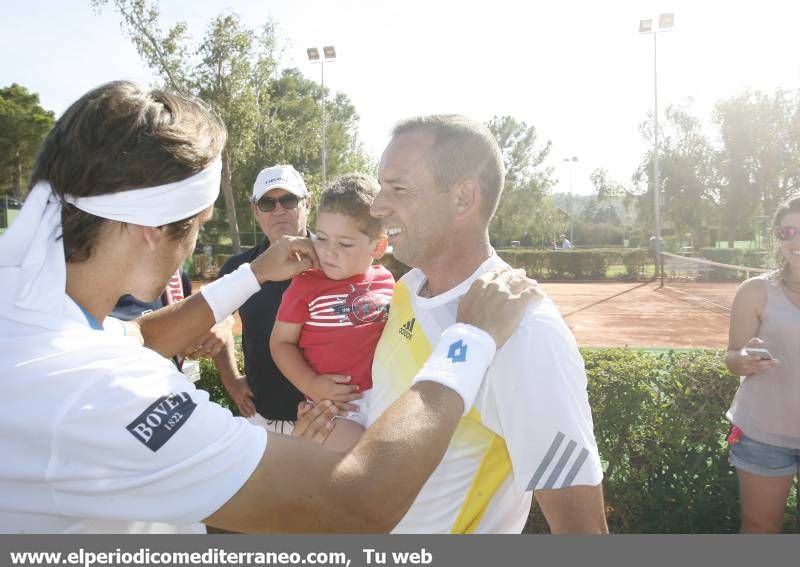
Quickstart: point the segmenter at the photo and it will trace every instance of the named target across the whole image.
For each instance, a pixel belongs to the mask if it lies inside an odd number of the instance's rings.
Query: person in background
[[[740,376],[740,385],[726,416],[733,425],[729,437],[729,462],[736,468],[739,482],[741,505],[741,531],[745,533],[778,533],[782,529],[786,503],[793,480],[800,470],[800,198],[796,197],[781,205],[776,212],[772,225],[778,244],[778,270],[742,282],[735,296],[731,312],[728,350],[725,357],[726,365],[733,374]]]
[[[163,293],[156,299],[152,301],[143,301],[130,294],[122,295],[109,316],[122,321],[130,321],[182,300],[192,294],[192,283],[187,273],[181,269],[177,271],[170,279]],[[179,356],[173,357],[173,361],[178,368],[193,380],[199,379],[199,366],[195,360],[193,364],[184,365],[185,359],[203,357],[212,358],[217,355],[224,346],[228,330],[233,326],[233,320],[230,316],[223,322],[213,327],[207,332],[193,339],[191,345]]]
[[[560,245],[561,249],[566,250],[572,249],[573,245],[570,240],[566,237],[567,236],[563,234],[559,237],[560,241]]]
[[[240,376],[237,365],[232,331],[226,334],[223,347],[213,360],[224,386],[244,417],[253,423],[275,432],[291,434],[297,414],[298,403],[304,399],[303,395],[281,372],[273,360],[269,347],[269,341],[283,294],[292,280],[265,282],[259,291],[238,309],[242,324],[242,346],[245,376]],[[231,273],[244,263],[250,262],[283,236],[308,236],[307,221],[311,203],[311,196],[300,174],[290,165],[277,165],[263,169],[257,176],[252,189],[251,210],[264,236],[263,240],[252,248],[230,258],[220,269],[218,277]],[[342,385],[342,389],[352,392],[356,387]]]

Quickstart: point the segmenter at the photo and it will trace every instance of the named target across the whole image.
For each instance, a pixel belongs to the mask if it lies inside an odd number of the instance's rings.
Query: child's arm
[[[269,344],[273,359],[280,370],[293,385],[309,398],[316,402],[327,399],[336,402],[345,403],[361,397],[358,391],[358,386],[348,384],[350,377],[336,374],[317,374],[306,361],[299,347],[299,339],[303,324],[276,321],[271,335]]]

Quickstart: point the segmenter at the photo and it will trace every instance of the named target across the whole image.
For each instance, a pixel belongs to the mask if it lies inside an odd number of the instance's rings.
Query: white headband
[[[61,203],[48,182],[44,181],[36,184],[28,196],[18,216],[6,232],[0,238],[0,317],[35,326],[56,329],[61,325],[66,297],[66,268],[63,244],[61,237]],[[221,160],[218,156],[208,167],[187,179],[164,185],[90,197],[64,196],[66,200],[85,212],[107,219],[146,226],[159,226],[191,217],[212,205],[219,194],[221,171]]]
[[[102,218],[128,223],[154,227],[185,219],[197,214],[215,202],[219,193],[222,163],[219,156],[209,166],[191,177],[175,182],[158,186],[87,197],[75,197],[65,194],[64,199],[83,211]]]

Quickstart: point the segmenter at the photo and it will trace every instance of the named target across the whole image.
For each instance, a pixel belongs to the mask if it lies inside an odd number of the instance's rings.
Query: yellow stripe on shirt
[[[511,472],[512,468],[508,451],[504,440],[500,437],[495,435],[483,458],[450,533],[457,534],[475,533],[492,499],[497,491]],[[472,413],[478,415],[474,407],[465,419],[473,418]]]

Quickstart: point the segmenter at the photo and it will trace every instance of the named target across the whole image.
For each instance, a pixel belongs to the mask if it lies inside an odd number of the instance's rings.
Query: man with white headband
[[[105,318],[124,292],[146,300],[160,294],[172,274],[193,249],[200,225],[209,218],[219,187],[225,128],[199,102],[117,81],[91,90],[65,112],[43,143],[32,174],[32,189],[19,216],[0,240],[0,374],[3,378],[4,411],[0,413],[0,532],[137,533],[194,531],[201,522],[235,531],[384,531],[397,523],[437,463],[461,415],[472,404],[494,350],[511,334],[525,305],[536,295],[535,287],[509,270],[487,279],[462,303],[461,322],[449,334],[462,355],[456,361],[446,355],[453,345],[438,346],[413,386],[348,454],[335,454],[293,437],[268,433],[209,401],[165,357],[184,350],[190,340],[230,314],[267,281],[281,281],[318,263],[308,239],[285,237],[253,261],[187,299],[140,319],[133,334],[124,335]],[[324,438],[336,409],[323,401],[299,419],[295,433]]]

